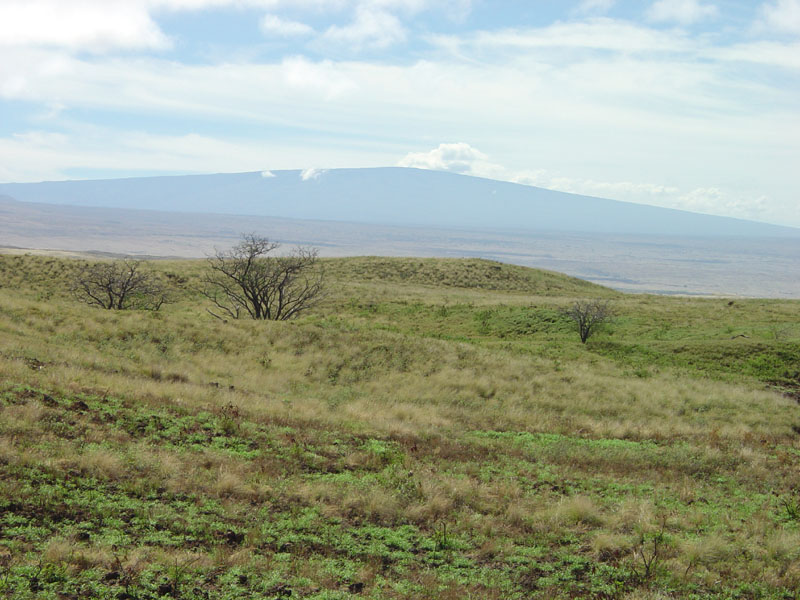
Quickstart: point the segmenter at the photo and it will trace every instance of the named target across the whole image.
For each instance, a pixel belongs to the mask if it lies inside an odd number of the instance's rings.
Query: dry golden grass
[[[345,593],[351,583],[376,598],[473,597],[545,597],[562,592],[536,560],[568,573],[572,559],[604,564],[636,589],[619,590],[618,598],[663,598],[655,583],[722,594],[754,580],[779,591],[798,587],[800,531],[786,504],[800,488],[797,402],[750,374],[662,364],[642,366],[605,351],[601,343],[584,347],[567,332],[508,333],[490,320],[548,313],[569,302],[573,287],[548,297],[524,295],[517,277],[509,285],[437,287],[425,279],[359,280],[357,275],[340,276],[326,305],[298,322],[219,321],[208,316],[188,288],[180,302],[155,313],[101,311],[80,305],[39,283],[20,290],[0,287],[0,465],[5,473],[32,472],[90,480],[110,494],[123,492],[131,503],[157,498],[132,512],[159,526],[119,552],[106,532],[87,542],[76,525],[46,541],[12,540],[15,564],[34,564],[34,554],[79,574],[101,568],[135,580],[159,567],[178,576],[238,570],[252,577],[293,580],[297,596],[325,589]],[[637,325],[643,362],[662,346],[678,353],[689,339],[730,349],[730,334],[707,325],[708,318],[733,319],[767,336],[770,320],[787,321],[797,303],[735,304],[699,300],[617,297],[629,320],[651,311],[651,323]],[[661,530],[670,538],[659,550],[658,571],[645,578],[631,576]],[[42,500],[41,490],[6,474],[2,490],[5,496]],[[349,548],[346,532],[367,530],[372,544],[394,535],[383,550]],[[193,521],[209,514],[219,521],[193,532]],[[451,572],[460,561],[470,565],[472,581]],[[578,568],[572,589],[588,584]],[[622,333],[600,339],[613,349]],[[420,561],[399,563],[402,551]],[[188,280],[198,266],[185,266]]]

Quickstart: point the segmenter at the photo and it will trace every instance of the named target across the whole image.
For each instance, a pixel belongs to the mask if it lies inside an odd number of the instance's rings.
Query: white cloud
[[[647,16],[651,21],[660,22],[675,22],[684,25],[689,25],[705,19],[717,16],[718,12],[717,6],[712,4],[703,4],[698,0],[658,0],[651,5],[647,12]]]
[[[0,5],[0,46],[30,46],[63,48],[73,51],[105,52],[117,49],[166,49],[173,43],[159,27],[153,17],[154,13],[174,11],[195,11],[212,8],[229,7],[245,7],[271,9],[283,6],[299,9],[337,10],[353,4],[352,0],[294,0],[290,2],[279,0],[1,0]],[[312,29],[302,23],[267,15],[261,23],[263,29],[270,34],[295,35],[312,33]]]
[[[384,48],[405,41],[407,33],[405,28],[399,19],[390,12],[361,5],[357,10],[354,19],[350,24],[342,26],[335,25],[328,28],[325,32],[323,38],[329,41],[349,45],[353,48],[358,49],[364,46],[379,48]]]
[[[766,195],[749,196],[739,193],[723,190],[717,187],[700,187],[687,191],[675,186],[659,184],[623,181],[613,182],[573,179],[562,177],[540,178],[539,187],[590,196],[658,206],[699,213],[725,216],[744,219],[776,222],[780,220],[771,201]]]
[[[715,48],[709,51],[709,55],[721,60],[760,64],[791,69],[800,70],[800,42],[788,43],[765,41],[744,43],[722,48]]]
[[[299,36],[306,36],[314,33],[314,29],[308,25],[304,23],[296,21],[282,19],[276,15],[268,14],[263,17],[260,22],[260,27],[263,33],[270,35],[275,35],[284,37]]]
[[[102,51],[112,48],[166,48],[171,43],[152,19],[146,5],[141,2],[127,2],[123,0],[71,0],[65,3],[54,0],[4,0],[0,5],[0,46],[23,45],[58,47]]]
[[[464,17],[471,9],[471,0],[1,0],[0,5],[0,46],[29,46],[65,48],[74,51],[106,52],[118,49],[163,49],[171,47],[172,41],[159,27],[154,17],[163,12],[196,11],[214,8],[242,8],[263,9],[268,11],[259,24],[266,35],[292,36],[311,35],[315,30],[305,23],[284,17],[277,12],[325,14],[353,14],[350,23],[330,26],[323,36],[327,41],[351,45],[355,50],[362,47],[385,48],[404,41],[408,33],[400,17],[409,18],[426,11],[436,11],[456,20]]]
[[[276,177],[276,176],[272,171],[268,170],[263,170],[265,171],[261,171],[261,177],[267,179]]]
[[[351,0],[350,4],[370,10],[383,10],[400,13],[407,15],[414,15],[428,11],[438,11],[456,19],[463,18],[471,10],[472,0]]]
[[[553,174],[544,169],[512,170],[491,161],[487,155],[466,143],[443,143],[431,151],[410,153],[398,162],[397,166],[446,171],[522,184],[575,194],[666,207],[694,212],[760,220],[776,219],[772,204],[765,195],[751,197],[722,190],[716,187],[700,187],[687,192],[676,186],[642,182],[592,180]]]
[[[463,174],[475,174],[476,170],[480,170],[482,165],[486,163],[488,159],[486,155],[466,143],[442,143],[436,148],[428,152],[411,152],[398,162],[398,166],[423,169],[448,171]]]
[[[719,214],[743,219],[762,220],[770,216],[770,205],[769,200],[765,195],[753,198],[747,198],[713,187],[711,188],[697,188],[687,193],[679,195],[673,202],[673,207],[694,212],[710,214]]]
[[[584,195],[636,202],[647,198],[649,203],[657,199],[677,196],[680,191],[677,187],[648,183],[624,181],[611,182],[603,181],[574,179],[565,177],[552,177],[548,179],[540,176],[540,185],[551,189]]]
[[[29,131],[31,132],[13,134],[11,138],[22,145],[51,149],[62,149],[67,147],[68,143],[68,137],[61,133],[42,131]]]
[[[660,31],[629,22],[607,18],[593,18],[580,22],[558,23],[542,28],[507,29],[478,32],[470,35],[454,36],[432,36],[431,41],[445,49],[450,49],[462,54],[465,50],[483,53],[494,51],[512,54],[518,58],[521,53],[530,53],[543,49],[558,50],[569,49],[583,51],[603,50],[630,53],[648,53],[657,52],[678,53],[694,50],[698,45],[684,33],[669,31]]]
[[[280,71],[284,84],[291,90],[314,93],[327,100],[335,99],[346,96],[358,88],[358,83],[344,70],[339,68],[331,61],[312,62],[302,57],[294,57],[283,61]],[[253,68],[253,75],[258,75],[259,70],[262,75],[268,75],[267,71],[271,71],[275,69],[263,69]]]
[[[190,172],[210,173],[256,171],[264,175],[263,164],[267,161],[277,169],[295,169],[310,162],[338,167],[352,166],[362,160],[351,151],[324,139],[315,139],[313,149],[301,144],[277,143],[266,143],[250,140],[217,138],[198,134],[176,135],[161,135],[96,127],[79,123],[74,131],[67,134],[36,130],[0,138],[0,182],[24,182],[72,179],[76,170],[118,173],[167,173]],[[390,158],[379,154],[372,166],[386,165]]]
[[[677,196],[680,190],[675,187],[644,183],[622,182],[606,182],[590,180],[583,180],[553,175],[542,169],[514,171],[491,161],[487,155],[466,143],[443,143],[431,151],[409,153],[397,163],[398,166],[451,172],[506,181],[572,193],[624,200],[636,198]]]
[[[800,0],[774,0],[761,6],[761,25],[770,30],[794,34],[800,34]]]
[[[590,14],[603,13],[607,12],[616,4],[616,0],[582,0],[574,12],[581,14]]]
[[[319,13],[348,13],[351,17],[350,21],[343,24],[339,23],[329,26],[323,33],[320,39],[324,42],[348,46],[350,50],[359,50],[365,48],[386,48],[404,42],[407,38],[409,32],[402,21],[424,12],[437,11],[456,21],[464,18],[471,9],[471,0],[307,0],[296,2],[285,0],[271,0],[273,8],[282,8],[295,12],[299,9],[311,9]],[[265,28],[271,32],[280,32],[284,35],[306,35],[314,32],[309,26],[295,21],[286,21],[274,15],[265,18]]]
[[[646,55],[667,54],[684,57],[674,62],[648,63],[647,68],[651,69],[666,65],[676,65],[686,74],[703,66],[695,60],[713,58],[718,60],[754,62],[779,66],[794,66],[799,56],[797,43],[765,41],[716,46],[709,45],[681,31],[660,31],[634,23],[606,18],[595,18],[580,22],[559,23],[543,28],[497,30],[462,36],[433,36],[431,42],[460,56],[473,54],[485,57],[494,53],[505,60],[510,57],[518,62],[528,56],[534,56],[544,64],[584,61],[588,64],[592,59],[589,52],[606,51],[627,55],[637,55],[637,60],[646,60]],[[598,63],[607,67],[613,64],[613,58],[605,57]],[[618,71],[623,76],[625,68]],[[623,77],[618,83],[631,77]]]
[[[315,180],[322,176],[326,170],[317,168],[307,168],[301,171],[300,177],[302,181],[306,181]]]

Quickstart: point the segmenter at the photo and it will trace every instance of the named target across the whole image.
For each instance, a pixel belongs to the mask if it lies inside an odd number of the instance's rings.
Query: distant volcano
[[[406,168],[388,167],[313,171],[285,171],[30,183],[0,184],[0,192],[21,201],[91,207],[105,207],[339,221],[410,226],[454,227],[618,234],[701,236],[800,237],[800,229],[560,192],[518,184],[449,173]]]

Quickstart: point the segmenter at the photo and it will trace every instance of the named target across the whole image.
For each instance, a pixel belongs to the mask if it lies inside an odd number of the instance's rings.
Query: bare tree
[[[573,321],[580,336],[581,342],[585,344],[590,337],[594,334],[600,325],[612,319],[614,314],[609,302],[605,300],[593,299],[595,300],[580,300],[575,302],[571,307],[564,309],[563,313]]]
[[[158,310],[170,299],[169,288],[157,275],[147,269],[142,261],[122,259],[109,262],[102,262],[84,265],[73,278],[71,289],[76,298],[90,305],[112,310],[139,309]]]
[[[287,256],[270,256],[280,245],[256,234],[245,234],[236,246],[225,252],[218,251],[209,261],[209,270],[203,277],[204,288],[202,293],[213,303],[215,308],[208,311],[217,318],[238,318],[248,316],[254,319],[277,320],[287,320],[314,306],[321,297],[323,290],[323,274],[318,264],[318,253],[317,249],[297,247]]]

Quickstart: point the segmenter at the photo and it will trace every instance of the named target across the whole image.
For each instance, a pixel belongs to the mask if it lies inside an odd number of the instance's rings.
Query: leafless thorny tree
[[[74,276],[70,290],[76,298],[90,305],[112,310],[138,309],[158,310],[170,300],[170,288],[159,276],[148,269],[143,261],[132,259],[121,259],[108,262],[101,262],[84,265]]]
[[[281,245],[255,234],[245,234],[236,246],[225,252],[219,251],[209,259],[209,269],[202,279],[204,286],[202,293],[214,304],[214,309],[208,311],[214,316],[221,319],[228,317],[236,319],[246,315],[254,319],[275,320],[286,320],[294,317],[314,306],[323,297],[323,273],[318,263],[318,249],[297,247],[289,255],[281,256],[269,255]]]
[[[600,325],[611,320],[615,314],[608,300],[592,299],[594,300],[581,300],[577,301],[571,306],[562,312],[573,321],[580,336],[581,342],[585,344],[590,337],[596,332]]]

